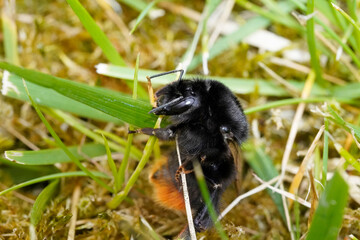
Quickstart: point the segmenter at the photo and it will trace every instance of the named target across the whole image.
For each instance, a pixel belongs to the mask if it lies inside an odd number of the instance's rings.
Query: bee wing
[[[240,155],[239,150],[239,146],[235,140],[231,139],[227,139],[230,150],[233,157],[236,169],[237,174],[236,175],[235,185],[238,193],[240,193],[242,183],[243,167],[244,163],[243,160]]]

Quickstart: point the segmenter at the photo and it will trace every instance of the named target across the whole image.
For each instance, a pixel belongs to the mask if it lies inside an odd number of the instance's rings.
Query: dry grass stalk
[[[324,124],[319,130],[316,136],[306,154],[298,170],[298,171],[294,177],[289,189],[289,192],[293,194],[295,194],[297,191],[299,187],[307,167],[313,153],[318,142],[324,131],[325,127]],[[293,201],[291,200],[289,200],[289,208],[293,207],[292,206]]]

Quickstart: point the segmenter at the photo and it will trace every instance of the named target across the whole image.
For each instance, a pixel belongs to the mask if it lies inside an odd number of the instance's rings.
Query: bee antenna
[[[148,77],[150,78],[150,79],[162,76],[167,75],[178,72],[180,72],[180,77],[179,75],[178,81],[181,81],[182,79],[183,73],[184,75],[184,70],[182,69],[176,69],[178,70],[174,70],[166,72],[165,72]]]

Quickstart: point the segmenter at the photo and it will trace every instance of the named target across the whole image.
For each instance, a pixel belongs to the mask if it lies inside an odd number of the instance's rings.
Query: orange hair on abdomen
[[[164,207],[178,210],[185,211],[185,207],[183,195],[181,191],[179,191],[175,184],[167,167],[167,163],[166,158],[160,158],[154,165],[151,170],[150,181],[153,185],[155,192],[154,196],[155,196],[156,201]]]

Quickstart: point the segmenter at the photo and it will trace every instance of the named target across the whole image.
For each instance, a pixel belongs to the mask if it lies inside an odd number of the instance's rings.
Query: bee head
[[[196,93],[196,89],[194,87],[194,81],[186,80],[182,79],[172,83],[164,87],[156,92],[157,103],[157,107],[151,110],[150,113],[153,113],[157,115],[177,115],[196,110],[200,105],[199,94]]]

